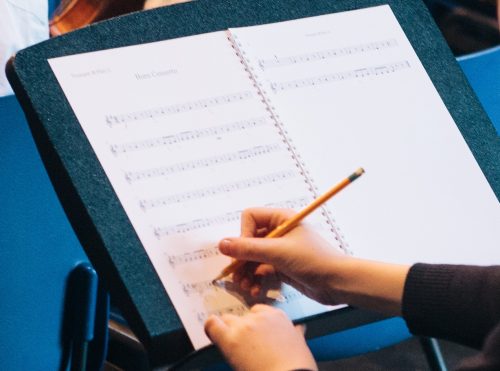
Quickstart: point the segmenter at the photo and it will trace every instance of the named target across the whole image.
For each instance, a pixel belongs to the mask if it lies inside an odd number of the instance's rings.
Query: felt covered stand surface
[[[238,27],[268,23],[384,4],[389,4],[498,197],[500,198],[500,140],[430,15],[421,0],[199,0],[192,2],[131,14],[93,25],[69,34],[52,39],[19,52],[8,66],[8,77],[25,112],[36,143],[53,184],[71,223],[80,241],[100,276],[105,279],[112,296],[117,300],[129,324],[144,344],[154,365],[172,363],[192,351],[192,347],[174,309],[135,232],[47,62],[49,58],[156,41]],[[315,336],[345,329],[382,318],[378,315],[359,310],[343,309],[308,320],[309,335]],[[204,363],[217,356],[213,348],[199,352],[198,362]]]

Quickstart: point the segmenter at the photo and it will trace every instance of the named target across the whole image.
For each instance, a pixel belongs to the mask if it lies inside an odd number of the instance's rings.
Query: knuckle
[[[251,211],[250,210],[252,209],[244,209],[241,214],[241,220],[243,225],[244,221],[248,219],[251,215]]]
[[[271,307],[264,304],[256,304],[251,307],[251,312],[255,312],[264,311],[268,308],[270,308]]]
[[[240,331],[240,335],[244,335],[247,336],[255,332],[256,332],[258,326],[256,322],[252,320],[246,320],[241,324]]]
[[[271,316],[278,318],[284,319],[288,319],[288,318],[285,312],[281,309],[273,307],[270,307],[268,313]]]
[[[289,216],[296,214],[296,211],[294,209],[290,208],[285,208],[281,210],[284,215]]]

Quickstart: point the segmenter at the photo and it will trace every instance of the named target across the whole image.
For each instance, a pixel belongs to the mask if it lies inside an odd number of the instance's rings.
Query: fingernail
[[[224,239],[219,244],[219,250],[224,254],[230,253],[229,252],[231,242],[230,240]]]

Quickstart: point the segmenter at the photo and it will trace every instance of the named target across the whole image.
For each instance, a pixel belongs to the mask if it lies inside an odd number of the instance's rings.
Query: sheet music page
[[[243,295],[227,280],[220,284],[212,284],[213,278],[229,263],[229,259],[219,254],[216,244],[223,237],[240,235],[240,211],[253,205],[302,209],[314,196],[288,146],[231,45],[224,31],[198,36],[51,59],[50,64],[79,121],[172,301],[195,347],[199,348],[210,343],[202,328],[205,320],[210,313],[243,313],[255,300]],[[289,287],[284,287],[280,294],[272,298],[258,298],[258,301],[281,307],[294,319],[309,316],[330,309],[304,297]],[[334,244],[339,244],[322,214],[307,220],[326,235]]]
[[[386,261],[410,263],[418,261],[477,264],[500,264],[500,209],[498,201],[390,8],[386,5],[377,7],[274,24],[230,30],[233,38],[245,57],[259,84],[289,135],[319,188],[326,189],[335,183],[338,172],[347,174],[359,166],[365,167],[366,175],[328,203],[345,235],[354,254],[361,257]]]

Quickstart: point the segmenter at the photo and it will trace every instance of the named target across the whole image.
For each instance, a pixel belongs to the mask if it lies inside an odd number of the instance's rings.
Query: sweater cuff
[[[429,326],[428,322],[432,322],[437,313],[447,312],[447,303],[443,299],[448,295],[454,270],[447,266],[439,266],[419,263],[412,266],[409,271],[405,283],[402,304],[402,313],[412,333],[425,335]]]
[[[490,290],[485,290],[485,285],[488,281],[487,273],[494,270],[482,267],[451,265],[435,265],[418,263],[411,267],[405,283],[402,304],[402,313],[411,332],[418,335],[436,337],[451,340],[479,349],[495,318],[488,312],[487,296],[491,294]]]

